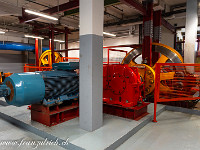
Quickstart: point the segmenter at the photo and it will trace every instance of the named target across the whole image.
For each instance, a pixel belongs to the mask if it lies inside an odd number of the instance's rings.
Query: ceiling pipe
[[[35,46],[33,45],[21,43],[11,42],[0,42],[0,50],[7,50],[22,51],[33,51],[35,50]],[[42,50],[44,51],[49,49],[50,48],[44,47]]]
[[[174,9],[185,7],[186,7],[186,3],[182,3],[177,5],[173,5],[170,7],[170,11],[174,11]]]
[[[129,6],[132,6],[133,7],[141,13],[139,14],[146,15],[146,9],[147,8],[143,7],[143,5],[136,0],[120,0],[121,2]]]

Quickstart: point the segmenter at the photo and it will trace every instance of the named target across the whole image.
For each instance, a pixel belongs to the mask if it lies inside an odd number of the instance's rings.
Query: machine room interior
[[[94,150],[113,149],[146,149],[150,150],[161,149],[188,149],[197,150],[200,146],[198,142],[200,130],[200,91],[200,43],[199,8],[200,4],[198,0],[61,0],[49,1],[41,0],[0,0],[0,144],[3,149],[34,149],[78,149]],[[39,141],[44,141],[43,146]],[[4,143],[6,141],[15,143]]]

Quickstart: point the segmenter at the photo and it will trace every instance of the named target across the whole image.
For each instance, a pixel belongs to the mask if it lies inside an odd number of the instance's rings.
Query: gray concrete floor
[[[158,123],[149,123],[119,147],[118,146],[117,150],[181,150],[200,150],[200,116],[187,114],[178,112],[165,111],[157,117]],[[104,127],[92,133],[88,133],[84,131],[79,131],[78,123],[77,119],[64,123],[54,127],[48,128],[40,124],[31,121],[29,116],[24,115],[31,113],[24,107],[21,111],[9,105],[6,109],[5,106],[0,106],[0,110],[3,111],[5,108],[7,112],[14,114],[18,119],[22,120],[26,120],[25,122],[32,124],[32,125],[49,133],[62,136],[66,134],[72,134],[70,141],[74,144],[79,145],[87,149],[100,149],[98,150],[104,149],[109,142],[114,142],[118,137],[116,136],[123,136],[122,132],[129,132],[127,130],[140,122],[146,118],[144,118],[137,122],[124,119],[108,115],[104,116]],[[19,140],[31,141],[44,140],[44,139],[32,133],[19,128],[1,119],[0,120],[0,142],[6,140]],[[13,150],[17,149],[24,150],[32,150],[35,146],[21,146],[17,148],[17,145],[11,146],[4,146],[0,145],[0,150]],[[62,150],[63,148],[56,146],[40,146],[36,149],[43,150]],[[150,114],[154,113],[151,104],[148,110]],[[116,128],[121,129],[116,131]],[[71,132],[68,132],[70,128]],[[73,127],[73,129],[69,127]]]
[[[93,132],[88,132],[81,129],[80,130],[79,123],[79,118],[76,118],[52,127],[48,127],[34,121],[31,121],[30,111],[28,109],[27,111],[27,106],[18,107],[12,106],[1,107],[0,112],[12,117],[25,123],[38,129],[54,136],[62,139],[65,140],[69,137],[69,142],[79,147],[89,150],[102,150],[106,148],[115,142],[120,138],[124,136],[137,126],[142,123],[152,115],[153,111],[153,104],[148,105],[148,111],[150,114],[144,117],[138,121],[132,120],[127,119],[110,115],[104,114],[104,124],[102,128],[98,129]],[[162,109],[165,106],[161,105],[158,105],[158,110]]]
[[[159,123],[150,123],[143,128],[130,138],[123,144],[119,147],[118,148],[117,150],[199,150],[200,148],[200,116],[186,114],[178,112],[165,111],[157,118],[158,122]]]
[[[31,141],[29,142],[36,141],[34,142],[40,141],[44,141],[44,139],[28,131],[26,131],[22,129],[15,126],[8,122],[3,120],[0,117],[0,150],[31,150],[35,149],[42,150],[64,150],[64,148],[62,148],[59,146],[49,146],[39,145],[36,149],[36,145],[32,144],[33,145],[24,144],[25,145],[21,144],[20,146],[21,141],[22,143],[24,142],[22,141],[27,142]],[[7,107],[3,104],[7,104],[6,103],[4,99],[4,98],[0,98],[0,109]],[[18,142],[14,145],[8,144],[10,145],[5,145],[5,142],[13,142],[11,141],[16,141]]]
[[[21,145],[19,144],[23,141],[29,142],[36,141],[34,142],[40,141],[44,141],[44,139],[32,133],[21,129],[1,119],[0,120],[0,150],[17,150],[15,149],[22,150],[32,150],[37,146],[35,145],[27,144]],[[44,150],[62,150],[64,149],[58,146],[48,146],[40,145],[35,149]],[[5,142],[10,142],[13,141],[17,141],[18,143],[14,145],[8,144],[10,145],[5,145]]]

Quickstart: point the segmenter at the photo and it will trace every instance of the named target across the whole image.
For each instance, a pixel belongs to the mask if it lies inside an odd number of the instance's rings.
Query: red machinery
[[[104,113],[106,113],[114,115],[131,119],[136,119],[147,114],[147,107],[148,103],[144,103],[142,98],[142,92],[144,89],[144,84],[141,80],[137,67],[130,67],[127,65],[121,65],[117,64],[115,65],[104,65],[103,68],[103,93],[104,109]]]
[[[143,103],[144,87],[144,82],[142,81],[137,67],[130,67],[126,64],[104,64],[103,67],[103,100],[104,104],[103,109],[104,113],[126,118],[138,120],[139,119],[147,114],[147,106],[149,103]],[[32,104],[31,110],[32,120],[34,120],[44,124],[48,126],[52,126],[71,119],[77,117],[78,117],[79,113],[77,100],[74,104],[70,105],[65,105],[66,103],[56,105],[44,106],[40,104]]]

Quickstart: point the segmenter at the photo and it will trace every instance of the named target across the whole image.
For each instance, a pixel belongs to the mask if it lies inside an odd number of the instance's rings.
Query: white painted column
[[[80,12],[80,76],[79,78],[80,84],[79,88],[80,92],[80,97],[79,101],[80,101],[79,107],[80,121],[80,127],[85,130],[89,131],[93,131],[97,129],[102,126],[103,122],[103,98],[102,100],[103,94],[103,30],[104,8],[104,0],[80,0],[80,8],[79,6]]]
[[[195,44],[197,39],[197,35],[198,17],[198,5],[197,1],[199,0],[187,0],[186,13],[186,23],[185,40],[184,58],[184,63],[195,63]]]

